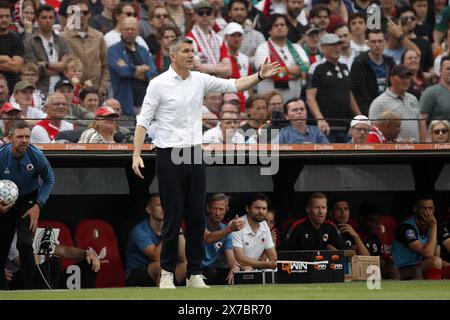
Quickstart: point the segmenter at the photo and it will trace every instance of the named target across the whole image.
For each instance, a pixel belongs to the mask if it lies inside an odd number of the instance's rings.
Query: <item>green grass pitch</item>
[[[450,300],[450,279],[440,281],[381,281],[381,289],[368,290],[365,281],[355,281],[346,283],[330,284],[248,285],[224,286],[213,286],[209,289],[196,289],[179,287],[175,290],[161,290],[157,288],[117,288],[73,290],[59,290],[51,291],[47,290],[25,291],[0,291],[0,300],[17,299],[48,299],[67,300],[71,299],[106,300],[121,300],[125,299],[140,300],[231,300],[274,300],[281,299],[286,300],[328,299],[337,300],[360,299],[441,299]]]

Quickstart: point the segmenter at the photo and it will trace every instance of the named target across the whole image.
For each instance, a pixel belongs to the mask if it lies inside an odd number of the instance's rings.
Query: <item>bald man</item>
[[[153,77],[157,75],[157,70],[148,51],[136,41],[139,33],[138,20],[132,16],[124,19],[122,27],[122,36],[121,41],[111,46],[108,50],[108,54],[109,68],[114,96],[121,104],[123,115],[134,116],[142,104],[148,83]]]
[[[63,94],[58,92],[54,92],[48,96],[45,105],[46,110],[47,114],[47,118],[36,123],[34,127],[31,132],[31,143],[52,143],[60,131],[74,130],[74,125],[71,123],[64,120],[68,111],[68,103],[66,98]]]
[[[384,111],[380,116],[371,130],[367,139],[367,143],[397,143],[399,135],[401,131],[401,119],[400,115],[392,111]]]

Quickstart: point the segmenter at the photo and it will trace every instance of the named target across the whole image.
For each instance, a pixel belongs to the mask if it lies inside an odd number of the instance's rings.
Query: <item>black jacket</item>
[[[363,52],[356,57],[352,65],[350,75],[352,92],[363,115],[368,115],[370,104],[378,95],[378,85],[375,74],[369,63],[369,59],[368,52]],[[384,62],[387,69],[387,79],[389,79],[390,71],[395,64],[394,60],[390,57],[383,55]]]

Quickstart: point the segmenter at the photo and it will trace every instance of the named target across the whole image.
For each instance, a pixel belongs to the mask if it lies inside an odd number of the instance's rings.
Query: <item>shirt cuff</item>
[[[143,127],[148,131],[150,126],[150,121],[149,121],[142,116],[140,115],[138,115],[136,119],[136,125],[139,125]]]

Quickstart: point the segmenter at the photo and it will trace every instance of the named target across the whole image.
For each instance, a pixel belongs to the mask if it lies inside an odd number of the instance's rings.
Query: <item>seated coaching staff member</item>
[[[237,79],[221,79],[198,72],[192,72],[194,64],[194,47],[191,39],[183,37],[175,39],[169,48],[171,63],[169,70],[150,81],[143,103],[141,113],[138,117],[134,138],[134,148],[132,169],[139,177],[144,178],[139,170],[145,166],[140,155],[145,136],[152,119],[156,118],[155,141],[157,152],[157,173],[162,204],[165,211],[162,238],[160,288],[174,289],[173,279],[178,257],[178,239],[181,222],[185,218],[186,255],[188,261],[187,272],[187,287],[207,288],[203,281],[202,268],[205,201],[205,165],[201,159],[202,131],[202,104],[204,96],[211,92],[234,92],[247,90],[261,81],[279,72],[279,63],[268,63],[268,57],[257,74]],[[188,161],[176,162],[181,156],[188,157]]]
[[[287,250],[344,250],[344,245],[343,240],[336,226],[331,221],[326,220],[327,214],[327,199],[325,195],[321,193],[313,193],[309,198],[306,209],[307,217],[294,222],[290,228],[287,238]]]
[[[23,289],[33,289],[35,277],[35,262],[32,245],[33,233],[36,229],[41,209],[47,200],[55,180],[53,172],[46,158],[38,148],[30,144],[30,127],[26,121],[20,120],[13,123],[9,132],[11,142],[0,147],[0,179],[7,179],[15,182],[19,190],[19,198],[14,204],[6,205],[0,203],[0,270],[4,270],[6,261],[14,234],[17,228],[17,248],[20,254],[20,262],[23,273]],[[3,289],[7,288],[4,272],[0,272],[0,287]],[[39,177],[43,180],[43,185],[39,185]]]

